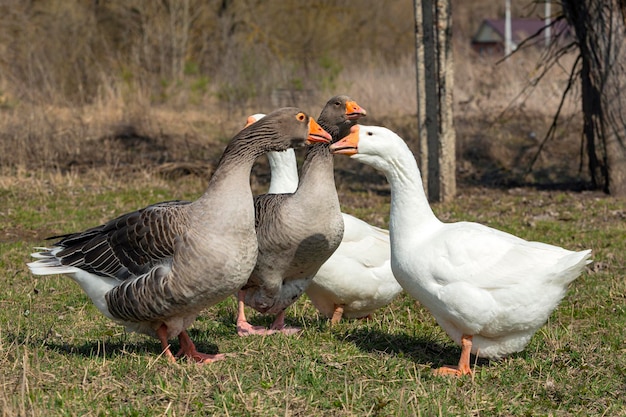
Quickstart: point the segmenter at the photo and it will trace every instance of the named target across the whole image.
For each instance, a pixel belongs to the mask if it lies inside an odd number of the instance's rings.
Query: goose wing
[[[495,290],[513,286],[535,284],[552,281],[561,282],[561,273],[571,268],[570,262],[577,264],[575,253],[556,246],[538,242],[530,242],[510,234],[475,223],[460,222],[448,225],[436,240],[431,241],[436,261],[432,263],[431,270],[435,279],[444,285],[456,282],[466,282],[478,288],[486,290]]]
[[[73,266],[94,274],[113,277],[122,280],[147,273],[156,265],[168,262],[172,257],[176,240],[188,226],[187,208],[190,202],[184,201],[169,201],[152,205],[136,211],[125,214],[102,225],[81,232],[48,238],[61,238],[52,249],[54,255],[62,265]]]
[[[255,217],[255,227],[257,230],[257,237],[261,240],[268,240],[267,244],[262,246],[270,245],[269,247],[276,245],[281,246],[287,243],[281,232],[282,228],[276,226],[276,222],[282,222],[285,218],[284,211],[287,210],[285,205],[293,194],[288,193],[286,194],[268,194],[258,195],[254,197]]]

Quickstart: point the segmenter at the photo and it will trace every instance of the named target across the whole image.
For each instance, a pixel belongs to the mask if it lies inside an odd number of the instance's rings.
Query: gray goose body
[[[198,353],[185,331],[201,310],[222,300],[245,284],[256,263],[258,245],[255,230],[255,216],[249,176],[255,159],[265,152],[303,146],[307,140],[322,140],[314,135],[324,136],[326,141],[330,138],[309,116],[294,108],[285,108],[268,115],[263,122],[243,129],[228,144],[204,194],[194,202],[175,201],[156,204],[121,216],[103,225],[78,233],[62,236],[56,244],[32,255],[40,260],[27,264],[35,275],[67,274],[78,283],[104,315],[134,331],[159,337],[167,355],[173,359],[166,340],[178,335],[183,353],[201,362],[214,360],[212,356]]]
[[[333,156],[327,144],[317,144],[308,148],[297,190],[291,194],[266,194],[255,197],[256,228],[259,247],[259,254],[255,268],[239,296],[238,329],[239,334],[268,333],[265,329],[249,325],[245,319],[243,303],[262,313],[278,315],[269,332],[277,330],[289,333],[297,329],[289,329],[284,327],[284,311],[302,295],[319,269],[340,245],[343,235],[343,219],[334,180]],[[336,141],[348,134],[351,126],[355,124],[357,119],[365,115],[365,111],[346,96],[337,96],[328,101],[317,121]]]

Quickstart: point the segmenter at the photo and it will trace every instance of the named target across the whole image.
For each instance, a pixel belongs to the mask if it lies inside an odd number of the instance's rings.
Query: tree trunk
[[[440,174],[440,201],[451,201],[456,193],[456,139],[453,118],[453,84],[454,78],[452,52],[452,29],[451,0],[436,0],[437,23],[436,21],[437,34],[438,69],[439,105],[438,141]]]
[[[414,4],[415,20],[416,50],[416,73],[417,95],[417,119],[418,123],[419,155],[418,160],[426,195],[428,196],[429,171],[428,156],[428,144],[426,126],[426,94],[424,50],[425,48],[423,20],[422,13],[421,0],[415,0]]]
[[[450,0],[415,0],[416,66],[418,113],[418,131],[420,139],[419,160],[426,193],[430,201],[449,201],[454,198],[456,191],[455,162],[455,137],[452,108],[453,72],[451,42],[451,25]]]
[[[582,108],[584,116],[584,129],[590,174],[594,185],[615,196],[626,196],[626,98],[624,94],[626,83],[623,76],[626,69],[626,56],[625,45],[626,26],[624,20],[624,0],[563,0],[563,7],[566,17],[574,29],[579,46],[582,59],[581,81],[582,101]]]

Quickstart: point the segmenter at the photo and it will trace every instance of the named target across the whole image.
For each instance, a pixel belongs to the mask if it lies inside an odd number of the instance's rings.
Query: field
[[[444,221],[470,220],[573,250],[592,249],[594,261],[570,287],[567,296],[523,352],[500,361],[474,360],[474,377],[455,379],[434,376],[431,369],[458,361],[460,350],[437,325],[429,312],[404,293],[368,321],[347,320],[332,328],[304,296],[287,313],[287,323],[304,328],[298,336],[237,337],[235,322],[236,302],[232,297],[206,310],[189,330],[200,351],[231,353],[227,360],[203,366],[182,361],[172,364],[162,357],[159,341],[128,332],[104,318],[69,277],[34,277],[25,266],[36,246],[47,245],[45,238],[94,226],[123,213],[163,200],[196,198],[203,191],[227,141],[244,124],[247,115],[295,103],[315,116],[330,96],[346,92],[369,112],[363,124],[382,124],[398,132],[414,151],[418,151],[411,3],[368,1],[359,19],[380,23],[350,29],[354,14],[349,5],[336,9],[333,2],[317,2],[317,8],[300,8],[299,2],[279,1],[257,13],[238,2],[219,2],[222,7],[203,7],[203,2],[136,2],[23,2],[0,5],[0,38],[13,41],[0,44],[0,136],[0,417],[64,416],[626,416],[626,202],[591,189],[582,154],[580,103],[576,85],[560,116],[554,137],[543,143],[575,57],[566,55],[537,83],[544,56],[532,47],[503,62],[471,52],[468,41],[481,19],[501,12],[490,1],[455,2],[455,113],[458,195],[453,202],[434,204],[432,209]],[[336,182],[343,210],[380,227],[388,227],[389,187],[381,174],[338,155],[336,162]],[[267,159],[260,158],[250,177],[254,193],[265,192],[269,179]],[[278,21],[286,16],[310,48],[301,48]],[[249,312],[251,323],[269,325],[273,318]],[[349,34],[355,48],[350,52],[338,41]],[[191,36],[186,47],[170,40],[186,33]],[[283,12],[285,3],[301,16],[298,20]],[[333,27],[314,23],[328,18],[339,19]],[[216,48],[204,48],[209,36]],[[316,20],[302,17],[317,12]]]
[[[523,352],[498,362],[476,361],[474,377],[457,380],[433,376],[432,368],[458,361],[459,350],[436,324],[430,314],[405,294],[367,321],[345,321],[332,329],[304,296],[288,311],[287,322],[305,328],[301,335],[239,338],[236,334],[234,297],[206,310],[194,324],[190,332],[201,351],[233,353],[227,360],[202,367],[182,361],[172,365],[162,357],[158,341],[130,333],[104,319],[72,281],[64,277],[33,277],[25,266],[34,247],[46,244],[45,237],[80,230],[151,203],[173,199],[193,199],[201,193],[226,142],[258,108],[239,109],[228,117],[198,105],[181,110],[113,101],[84,107],[22,106],[0,112],[4,134],[0,183],[0,403],[3,416],[227,415],[274,416],[413,416],[626,415],[626,310],[626,202],[589,189],[578,153],[580,122],[575,113],[564,116],[558,136],[547,143],[531,172],[526,171],[550,122],[549,113],[539,109],[547,93],[506,111],[503,102],[508,90],[490,90],[494,101],[465,100],[462,89],[456,105],[458,196],[454,202],[433,205],[437,215],[445,221],[474,220],[527,238],[560,245],[573,250],[592,248],[594,263],[572,284],[567,297]],[[346,158],[336,157],[336,181],[344,211],[386,228],[388,221],[389,188],[381,175]],[[389,84],[401,101],[375,99],[381,94],[360,86],[351,93],[369,112],[367,123],[385,125],[399,132],[415,151],[419,145],[410,103],[411,76],[408,65],[388,74],[364,73],[364,79],[404,80],[402,85]],[[269,177],[267,160],[260,158],[250,181],[256,194],[265,191]],[[251,314],[251,323],[269,325],[272,318]],[[310,98],[304,108],[320,108],[325,99]],[[494,74],[512,74],[497,67],[489,69]]]
[[[432,376],[432,368],[457,361],[459,350],[440,329],[426,310],[404,294],[368,321],[344,321],[332,329],[303,296],[288,312],[287,322],[305,328],[301,335],[239,338],[236,334],[234,297],[207,310],[196,322],[190,332],[202,351],[234,353],[227,360],[202,367],[183,361],[171,365],[160,353],[158,341],[126,332],[101,316],[72,280],[62,277],[33,277],[25,266],[33,246],[45,244],[44,236],[82,229],[137,207],[161,200],[198,197],[207,179],[190,175],[172,181],[155,172],[137,171],[122,179],[91,170],[80,175],[68,173],[21,173],[1,178],[3,222],[0,226],[0,287],[0,405],[3,416],[130,415],[370,416],[451,415],[624,415],[626,318],[625,302],[626,204],[595,192],[543,191],[527,188],[500,188],[464,186],[455,202],[433,206],[438,216],[445,220],[475,220],[525,237],[561,245],[570,249],[593,248],[594,264],[572,285],[564,301],[523,352],[499,362],[476,361],[474,377],[459,380]],[[388,187],[371,172],[371,188],[345,179],[356,167],[347,166],[338,182],[346,211],[385,227],[388,208]],[[252,313],[251,322],[269,325],[271,319]]]

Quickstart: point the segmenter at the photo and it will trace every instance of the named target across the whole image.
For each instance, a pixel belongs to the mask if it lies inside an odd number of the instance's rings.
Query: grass
[[[2,416],[150,416],[154,415],[303,416],[447,416],[626,415],[626,282],[626,202],[590,192],[539,191],[527,188],[506,190],[465,186],[456,201],[433,206],[442,220],[475,220],[519,235],[575,249],[593,248],[594,263],[571,287],[563,302],[532,340],[525,351],[498,362],[476,361],[474,378],[454,379],[433,376],[431,368],[457,362],[460,350],[436,324],[430,314],[405,294],[375,314],[372,321],[344,321],[332,329],[303,296],[287,313],[287,322],[305,328],[301,335],[239,338],[236,334],[234,297],[208,309],[189,330],[201,351],[234,353],[227,360],[201,367],[184,361],[172,364],[160,356],[160,344],[151,338],[126,332],[103,317],[71,280],[61,276],[33,277],[25,266],[33,246],[45,244],[44,237],[90,227],[121,213],[161,200],[197,197],[206,181],[189,175],[173,182],[147,172],[132,173],[127,179],[111,178],[104,172],[89,171],[81,175],[41,173],[0,176],[0,217],[0,407]],[[350,185],[339,180],[344,211],[356,213],[374,224],[386,226],[388,199],[384,185],[374,193],[364,191],[363,184]],[[268,325],[272,319],[250,312],[251,323]]]
[[[237,338],[234,324],[235,300],[229,299],[209,309],[190,328],[200,351],[234,353],[228,360],[202,367],[184,361],[171,365],[161,355],[157,340],[129,333],[104,318],[68,277],[32,277],[25,265],[34,247],[45,244],[43,237],[82,230],[120,214],[165,199],[195,199],[227,140],[248,115],[279,106],[269,99],[274,88],[285,88],[285,77],[294,82],[302,73],[272,56],[265,48],[232,48],[217,69],[193,67],[197,56],[181,54],[188,64],[181,84],[170,79],[169,68],[141,64],[113,44],[102,51],[103,60],[89,47],[97,30],[79,2],[30,17],[31,10],[10,8],[6,27],[14,46],[7,77],[0,77],[0,416],[181,416],[185,415],[276,416],[626,415],[626,202],[593,193],[538,191],[528,187],[506,190],[484,186],[585,183],[585,175],[579,172],[580,124],[577,101],[568,102],[556,138],[545,145],[531,175],[524,174],[547,129],[574,57],[566,57],[525,101],[514,99],[535,75],[539,52],[528,51],[498,65],[469,51],[468,40],[475,30],[474,23],[494,12],[459,1],[455,10],[455,123],[460,177],[458,200],[433,207],[442,220],[475,220],[532,239],[576,249],[593,248],[595,264],[574,283],[560,306],[523,352],[499,362],[477,361],[474,379],[453,380],[432,376],[431,368],[456,362],[460,351],[434,322],[433,317],[405,294],[375,314],[372,322],[347,321],[331,329],[305,297],[287,312],[287,321],[306,330],[296,337]],[[328,81],[328,91],[316,91],[296,104],[316,116],[326,100],[337,93],[348,93],[369,111],[367,124],[383,124],[399,132],[414,150],[418,149],[411,5],[385,7],[406,24],[390,19],[399,36],[363,37],[375,52],[353,47],[358,56],[346,55],[345,68],[308,68],[313,84]],[[383,177],[345,158],[335,165],[344,210],[378,226],[387,226],[389,191]],[[142,50],[147,63],[168,53],[172,20],[145,19],[145,30],[128,33],[124,41],[133,46],[133,36],[150,47],[127,48],[135,55]],[[261,192],[268,177],[267,163],[253,169],[252,187]],[[124,6],[98,23],[137,20]],[[260,79],[240,58],[259,57]],[[249,312],[252,323],[269,325],[271,319]],[[76,48],[57,47],[82,34]],[[205,29],[193,32],[206,45]],[[376,51],[391,51],[393,63]],[[66,58],[65,52],[92,50]],[[253,76],[254,88],[241,89]],[[234,86],[237,94],[218,95]],[[47,26],[43,41],[33,43]],[[56,17],[66,9],[77,13]],[[378,17],[381,5],[370,9]]]

